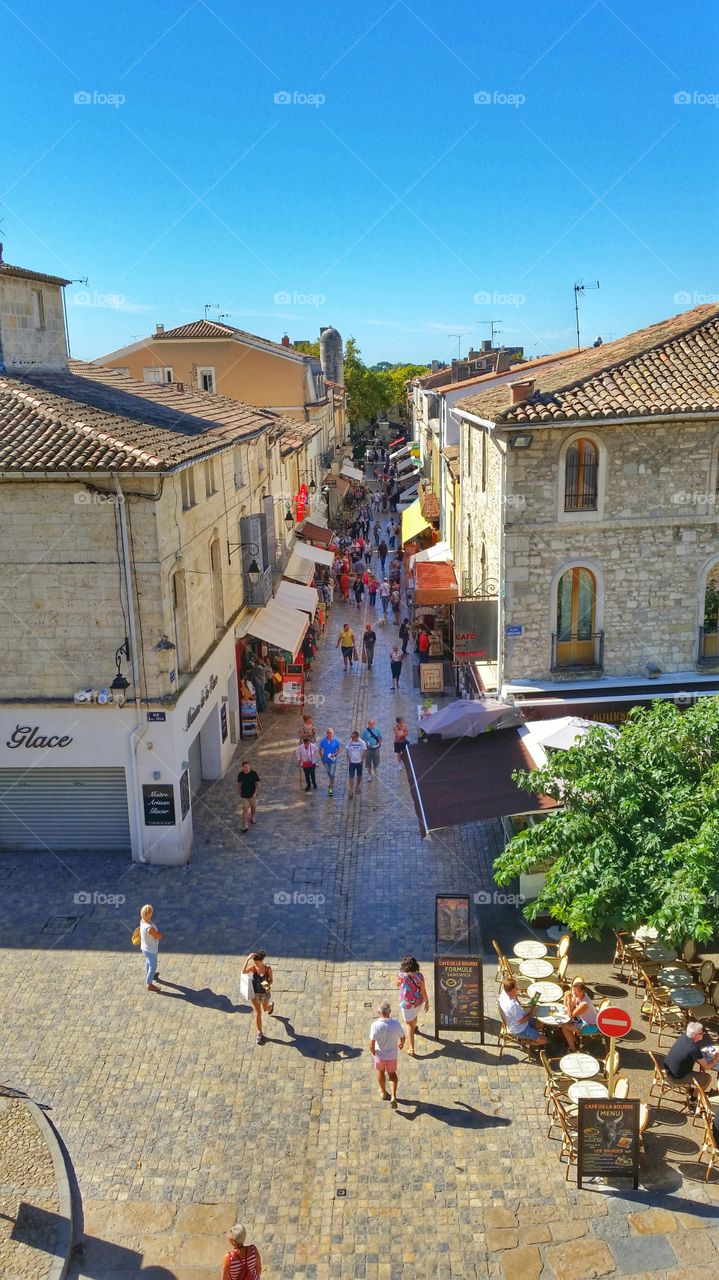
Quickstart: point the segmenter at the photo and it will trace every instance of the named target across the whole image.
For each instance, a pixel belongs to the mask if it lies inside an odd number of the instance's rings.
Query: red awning
[[[547,811],[558,807],[552,798],[521,791],[512,779],[514,771],[535,769],[535,763],[516,730],[509,728],[485,734],[475,739],[437,740],[411,744],[404,757],[422,836],[442,827],[455,826],[506,816]]]
[[[448,562],[415,562],[415,603],[419,605],[452,604],[458,599],[459,592],[453,564]]]
[[[404,444],[407,443],[404,436],[401,436],[390,442],[389,449],[393,449],[400,444]]]
[[[310,520],[306,520],[298,531],[298,537],[321,546],[328,547],[332,541],[334,535],[332,530],[326,527],[313,524]]]

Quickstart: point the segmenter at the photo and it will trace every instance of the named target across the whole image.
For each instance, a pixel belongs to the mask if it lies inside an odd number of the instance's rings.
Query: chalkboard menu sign
[[[580,1098],[578,1117],[578,1147],[577,1184],[580,1189],[584,1178],[632,1178],[634,1188],[638,1188],[639,1166],[639,1115],[640,1105],[639,1100]]]
[[[182,820],[186,817],[190,809],[190,791],[189,774],[186,769],[182,774],[180,780],[180,791],[181,813]]]
[[[444,953],[457,952],[462,953],[470,950],[470,902],[469,895],[435,895],[435,945],[437,952]]]
[[[171,826],[175,824],[175,813],[174,788],[172,784],[151,784],[142,786],[143,797],[144,821],[146,826]]]
[[[439,1031],[478,1031],[484,1044],[483,975],[481,956],[434,956],[434,987],[435,1039],[439,1038]]]

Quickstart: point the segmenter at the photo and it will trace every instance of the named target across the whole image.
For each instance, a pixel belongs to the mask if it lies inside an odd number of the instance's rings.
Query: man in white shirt
[[[356,729],[352,734],[346,748],[346,752],[349,763],[349,798],[352,799],[358,793],[361,783],[363,768],[364,757],[367,750],[367,745],[360,737],[359,733]]]
[[[370,1030],[369,1047],[377,1074],[379,1092],[382,1099],[387,1100],[389,1096],[386,1089],[386,1075],[389,1076],[391,1088],[391,1108],[397,1109],[397,1090],[398,1082],[397,1063],[398,1051],[404,1047],[405,1037],[400,1023],[391,1017],[391,1004],[384,1000],[378,1007],[379,1018],[372,1023]]]
[[[502,991],[499,998],[499,1005],[510,1033],[518,1038],[530,1040],[538,1047],[546,1046],[547,1037],[538,1029],[534,1017],[519,1003],[517,986],[514,979],[506,978],[502,985]]]

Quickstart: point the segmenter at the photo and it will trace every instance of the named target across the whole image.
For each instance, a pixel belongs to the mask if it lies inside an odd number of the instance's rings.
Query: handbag
[[[139,925],[134,931],[132,935],[131,941],[133,946],[139,946],[141,939],[141,930]]]
[[[251,971],[246,973],[242,973],[240,977],[240,994],[242,999],[249,1001],[254,997],[254,993],[252,983],[252,975]]]

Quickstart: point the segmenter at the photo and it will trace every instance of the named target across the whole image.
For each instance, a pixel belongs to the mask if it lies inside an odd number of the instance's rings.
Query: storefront
[[[235,674],[233,634],[229,633],[171,706],[158,703],[137,713],[134,703],[100,705],[90,701],[60,705],[26,704],[0,709],[0,852],[113,851],[131,856],[135,861],[178,866],[188,860],[193,837],[190,771],[192,761],[196,788],[203,781],[222,777],[231,761],[237,736],[238,694]]]

